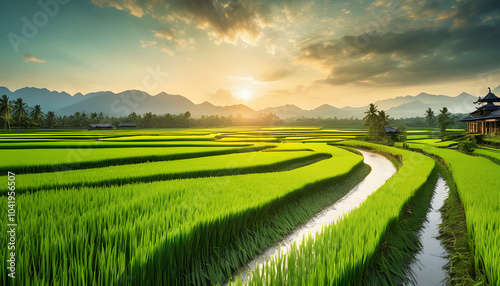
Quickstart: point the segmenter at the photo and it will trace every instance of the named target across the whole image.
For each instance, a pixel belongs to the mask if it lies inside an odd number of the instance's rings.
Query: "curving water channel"
[[[332,222],[336,222],[342,215],[350,210],[355,208],[365,201],[368,196],[380,187],[391,177],[395,174],[397,170],[391,162],[382,155],[362,150],[357,150],[364,155],[364,163],[370,166],[372,170],[361,182],[352,189],[342,198],[316,215],[303,225],[296,229],[281,241],[272,246],[252,260],[246,265],[238,270],[233,277],[240,276],[244,282],[248,271],[253,271],[255,267],[263,264],[279,253],[280,248],[283,254],[288,251],[293,242],[299,243],[305,235],[311,234],[313,235],[320,231],[325,226]]]
[[[431,207],[426,216],[426,220],[420,233],[420,240],[422,243],[422,249],[416,256],[415,262],[410,265],[414,280],[416,285],[445,285],[446,273],[443,268],[448,261],[449,260],[445,258],[447,254],[446,250],[437,238],[439,235],[439,225],[442,221],[441,214],[439,210],[443,205],[446,198],[447,198],[449,190],[445,180],[440,175],[435,187],[431,203]]]

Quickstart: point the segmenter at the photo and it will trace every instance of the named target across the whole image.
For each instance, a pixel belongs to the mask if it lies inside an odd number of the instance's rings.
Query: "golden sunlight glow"
[[[235,95],[237,98],[242,100],[246,102],[247,101],[249,101],[253,99],[253,95],[251,91],[247,89],[241,89],[236,92]]]

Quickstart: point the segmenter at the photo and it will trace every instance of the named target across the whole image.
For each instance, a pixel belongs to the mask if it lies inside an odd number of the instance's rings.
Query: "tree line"
[[[56,124],[56,116],[54,112],[50,111],[46,113],[43,113],[40,105],[36,105],[33,107],[28,106],[21,97],[15,100],[11,100],[5,95],[0,96],[0,113],[5,129],[13,127],[22,128],[38,127],[53,128]]]
[[[369,139],[374,141],[383,142],[389,139],[387,135],[386,128],[391,123],[398,123],[394,119],[389,117],[383,110],[378,110],[377,106],[371,103],[365,112],[366,115],[363,119],[363,125],[369,127]],[[444,141],[446,129],[455,123],[456,117],[452,115],[446,107],[441,108],[437,117],[432,109],[428,108],[425,112],[423,119],[429,130],[437,125],[439,127],[441,139]],[[407,126],[401,123],[397,129],[397,130],[403,134],[405,142],[405,133]],[[399,120],[405,120],[404,118]],[[423,124],[419,126],[422,127]]]
[[[256,118],[245,118],[240,115],[236,116],[203,115],[199,118],[192,118],[190,112],[186,112],[179,114],[168,114],[158,115],[150,112],[140,115],[134,112],[126,116],[112,117],[105,115],[101,112],[93,112],[89,114],[85,112],[76,112],[70,115],[57,116],[52,110],[46,113],[42,112],[40,105],[33,107],[28,106],[21,98],[14,100],[10,100],[6,95],[2,95],[0,103],[0,113],[1,119],[4,123],[4,128],[52,128],[56,127],[65,128],[88,128],[90,124],[105,123],[111,123],[117,127],[122,122],[135,123],[141,128],[197,127],[226,126],[278,126],[282,125],[297,126],[337,126],[362,127],[362,120],[355,118],[350,118],[340,119],[336,117],[330,118],[309,118],[303,117],[291,119],[281,119],[273,113],[263,114]]]
[[[101,123],[111,123],[118,127],[120,122],[136,123],[139,128],[199,127],[226,126],[278,126],[282,125],[289,126],[329,126],[358,128],[364,126],[369,126],[369,135],[377,141],[383,141],[386,137],[385,128],[391,124],[395,126],[422,127],[432,128],[437,126],[447,128],[454,123],[455,119],[444,106],[437,118],[431,109],[426,110],[424,117],[397,119],[390,118],[387,114],[372,103],[368,108],[363,119],[353,118],[339,118],[335,117],[327,118],[310,118],[302,117],[287,119],[282,119],[272,113],[262,114],[256,118],[245,118],[240,115],[236,116],[203,115],[199,118],[192,118],[190,113],[170,114],[157,115],[150,112],[140,115],[133,112],[127,116],[111,117],[101,113],[93,112],[89,114],[85,112],[76,112],[71,115],[57,116],[54,111],[43,112],[39,104],[31,108],[20,98],[11,101],[5,94],[0,99],[0,115],[5,128],[52,128],[56,127],[69,128],[88,128],[90,124]]]

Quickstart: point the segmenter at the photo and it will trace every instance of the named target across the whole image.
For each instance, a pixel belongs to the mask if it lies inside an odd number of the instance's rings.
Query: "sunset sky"
[[[290,104],[309,109],[325,103],[337,106],[363,106],[375,100],[423,92],[455,96],[462,92],[483,97],[488,86],[497,87],[500,83],[500,8],[499,1],[483,0],[435,1],[431,0],[413,1],[327,1],[279,0],[271,1],[249,0],[46,0],[1,1],[0,8],[0,84],[14,90],[25,86],[44,87],[51,90],[86,93],[104,90],[119,92],[130,89],[140,89],[154,95],[162,91],[185,96],[197,104],[207,100],[218,105],[243,103],[255,109]]]

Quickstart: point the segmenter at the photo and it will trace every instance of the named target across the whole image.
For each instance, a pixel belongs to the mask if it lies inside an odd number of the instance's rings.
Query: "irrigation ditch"
[[[350,210],[357,207],[372,193],[385,183],[385,181],[391,177],[396,173],[396,169],[392,162],[385,157],[377,153],[363,150],[358,150],[364,157],[364,163],[372,168],[372,171],[359,183],[353,188],[342,198],[316,215],[304,224],[292,232],[283,239],[267,249],[235,272],[233,277],[240,277],[244,282],[251,272],[275,256],[280,252],[286,252],[295,241],[300,242],[307,234],[314,234],[330,223],[335,221]],[[225,285],[230,284],[226,282]]]
[[[442,285],[447,279],[445,270],[444,269],[449,260],[446,258],[449,254],[442,244],[439,231],[439,227],[442,223],[442,219],[440,209],[443,207],[445,199],[448,197],[449,189],[443,177],[439,175],[431,202],[431,205],[426,217],[424,224],[419,236],[422,247],[415,257],[415,261],[410,266],[413,282],[417,285]]]
[[[359,281],[360,285],[400,284],[405,285],[445,285],[448,280],[447,271],[450,256],[443,244],[440,232],[443,222],[441,213],[445,200],[449,194],[450,190],[445,179],[441,176],[442,168],[437,167],[424,190],[414,197],[403,210],[404,213],[393,230],[386,235],[386,241],[377,254],[370,269]],[[397,172],[393,159],[377,152],[355,149],[364,156],[364,163],[370,166],[372,170],[369,175],[342,198],[316,215],[307,222],[292,232],[282,240],[267,249],[235,272],[232,281],[235,277],[239,277],[243,283],[251,276],[253,271],[278,255],[289,251],[295,241],[297,245],[308,235],[313,235],[322,230],[324,226],[336,221],[350,210],[359,206],[371,193],[375,191]],[[229,281],[223,285],[233,285]]]

